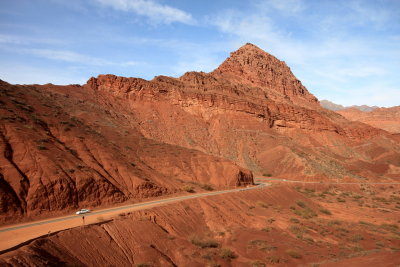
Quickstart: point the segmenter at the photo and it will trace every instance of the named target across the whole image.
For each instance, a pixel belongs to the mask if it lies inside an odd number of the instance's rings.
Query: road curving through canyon
[[[30,242],[40,237],[53,234],[60,231],[72,228],[101,222],[112,218],[121,213],[145,209],[191,199],[200,198],[217,195],[244,191],[260,189],[269,185],[269,183],[263,182],[259,182],[254,186],[217,191],[201,193],[161,199],[151,201],[132,204],[98,210],[82,215],[73,215],[63,216],[55,218],[8,226],[0,227],[0,254],[4,254]]]

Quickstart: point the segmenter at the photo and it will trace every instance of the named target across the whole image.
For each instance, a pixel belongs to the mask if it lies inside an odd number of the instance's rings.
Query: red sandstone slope
[[[372,111],[368,112],[364,112],[354,108],[350,108],[338,111],[336,112],[342,115],[348,119],[352,121],[359,121],[370,125],[377,128],[383,129],[389,132],[396,133],[400,133],[400,106],[397,106],[389,108],[377,108]]]
[[[253,45],[246,44],[228,58],[221,66],[211,73],[188,72],[179,78],[159,76],[150,81],[106,75],[91,78],[85,85],[59,86],[50,85],[13,86],[4,82],[0,83],[2,166],[0,205],[3,217],[19,214],[30,215],[75,208],[85,205],[93,206],[171,193],[181,190],[187,181],[223,186],[253,182],[248,169],[263,174],[300,179],[390,179],[400,177],[400,142],[387,132],[359,123],[351,122],[336,113],[321,108],[316,98],[307,91],[284,63]]]
[[[21,215],[31,217],[50,212],[54,214],[81,207],[89,207],[163,195],[181,191],[189,181],[191,186],[209,184],[216,188],[221,187],[252,183],[252,176],[250,172],[226,160],[208,155],[201,152],[158,142],[143,137],[131,123],[131,112],[125,112],[120,108],[113,108],[118,102],[109,103],[89,90],[85,90],[80,86],[13,86],[1,81],[0,89],[1,103],[0,147],[2,152],[0,158],[0,220],[17,220]]]
[[[152,266],[156,267],[175,266],[298,266],[398,266],[400,262],[400,230],[398,226],[399,210],[396,206],[399,186],[382,185],[378,187],[367,185],[336,186],[319,184],[309,185],[304,188],[294,187],[286,185],[267,187],[262,189],[215,196],[186,201],[120,215],[110,221],[104,221],[100,216],[98,224],[71,229],[52,234],[48,237],[39,238],[13,251],[0,255],[0,266]]]
[[[163,142],[202,151],[208,154],[224,157],[261,174],[272,174],[276,176],[308,179],[339,178],[347,177],[360,179],[371,178],[399,178],[400,154],[399,141],[388,133],[361,123],[351,122],[333,112],[321,108],[316,100],[294,76],[284,63],[253,45],[247,44],[234,53],[212,73],[189,72],[178,78],[159,76],[150,81],[134,78],[127,78],[110,75],[101,75],[96,78],[91,78],[84,87],[94,90],[97,94],[118,99],[133,112],[136,125],[140,132],[149,138]]]

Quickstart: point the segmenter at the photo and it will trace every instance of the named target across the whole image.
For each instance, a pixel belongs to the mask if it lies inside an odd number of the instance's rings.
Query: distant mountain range
[[[356,121],[368,124],[376,128],[378,128],[394,133],[400,133],[400,106],[398,106],[387,108],[383,108],[375,106],[369,106],[365,105],[357,106],[355,105],[347,107],[331,102],[327,100],[321,100],[320,105],[325,108],[336,112],[342,115],[347,119],[352,121]]]
[[[377,106],[369,106],[365,105],[357,106],[358,105],[346,106],[348,107],[338,104],[336,104],[327,100],[321,100],[320,103],[321,106],[325,108],[333,111],[337,111],[346,109],[351,108],[355,108],[361,111],[365,112],[369,112],[374,110],[375,109],[380,108]]]

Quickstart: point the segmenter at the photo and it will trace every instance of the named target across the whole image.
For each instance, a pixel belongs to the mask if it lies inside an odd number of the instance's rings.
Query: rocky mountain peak
[[[229,57],[216,69],[211,73],[217,77],[222,77],[236,84],[244,84],[261,88],[267,93],[278,94],[286,98],[294,99],[294,98],[306,100],[306,102],[319,102],[316,98],[307,91],[307,90],[295,76],[285,62],[280,60],[253,44],[248,43],[231,53]]]

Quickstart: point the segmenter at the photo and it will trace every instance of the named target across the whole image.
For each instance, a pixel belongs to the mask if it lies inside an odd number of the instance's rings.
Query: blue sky
[[[184,72],[193,70],[209,72],[216,68],[229,54],[247,42],[251,42],[287,63],[295,74],[311,92],[320,99],[327,99],[342,105],[364,104],[383,106],[400,105],[400,0],[334,0],[256,0],[252,1],[218,0],[209,1],[155,0],[1,0],[0,15],[0,78],[11,83],[29,84],[50,82],[57,84],[84,83],[92,76],[108,73],[124,76],[151,79],[157,75],[181,76]]]

